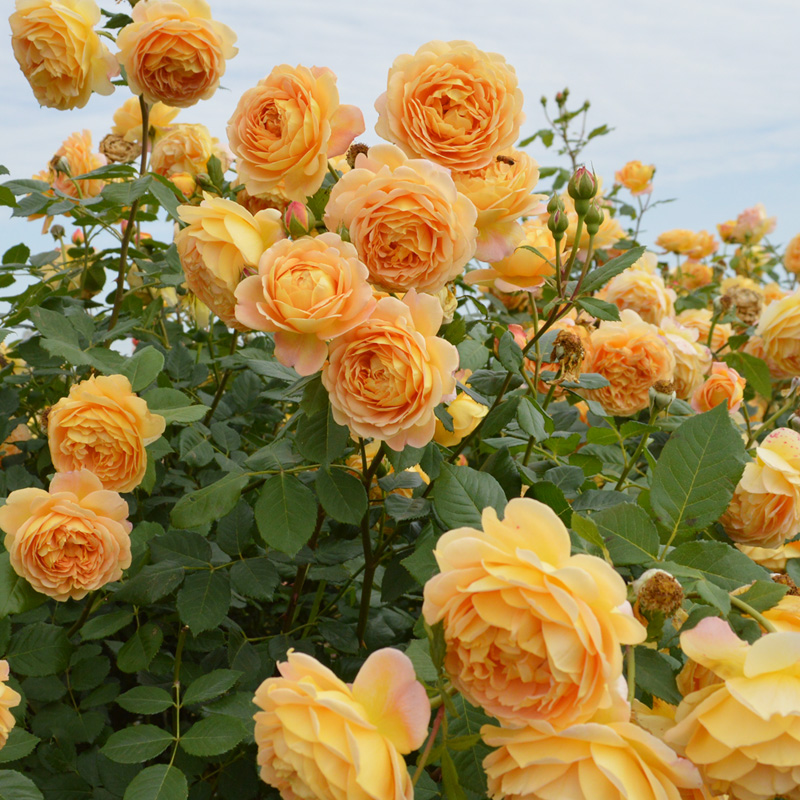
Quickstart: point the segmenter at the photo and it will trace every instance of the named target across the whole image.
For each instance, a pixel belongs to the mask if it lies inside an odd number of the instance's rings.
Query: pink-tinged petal
[[[312,334],[306,335],[283,331],[279,331],[274,334],[275,344],[275,356],[280,363],[286,366],[294,367],[300,376],[312,375],[321,369],[326,359],[328,351],[327,344]]]
[[[355,105],[343,104],[338,107],[331,120],[331,134],[328,144],[327,157],[334,157],[345,153],[352,143],[354,139],[365,131],[365,124],[362,112]]]
[[[371,654],[361,668],[352,686],[353,697],[363,705],[369,719],[383,735],[395,745],[400,753],[406,754],[421,746],[427,734],[431,711],[430,703],[424,687],[417,681],[413,665],[406,655],[392,648],[384,648]]]
[[[502,220],[479,228],[476,246],[475,258],[481,261],[492,263],[500,261],[512,255],[523,236],[523,230],[517,221]]]
[[[441,304],[437,298],[431,295],[417,292],[412,287],[403,297],[402,301],[410,310],[412,319],[417,330],[425,337],[435,336],[441,325],[443,313]]]
[[[31,517],[34,505],[45,501],[50,495],[46,491],[35,488],[27,488],[14,491],[9,495],[4,506],[0,507],[0,529],[11,536],[15,536],[19,528]]]
[[[690,658],[711,670],[721,678],[726,679],[743,676],[749,645],[737,637],[727,622],[715,617],[707,617],[692,629],[681,634],[680,641],[684,653]]]
[[[71,492],[80,500],[91,493],[103,490],[103,485],[99,478],[86,468],[76,471],[59,473],[52,479],[49,489],[50,494],[62,492]]]

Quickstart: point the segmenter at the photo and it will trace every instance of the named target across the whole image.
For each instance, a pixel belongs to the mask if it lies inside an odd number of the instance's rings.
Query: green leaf
[[[115,762],[128,764],[139,763],[154,758],[164,751],[175,740],[171,734],[151,724],[140,724],[113,733],[100,750],[106,757]]]
[[[311,537],[315,528],[317,519],[317,504],[313,492],[301,483],[295,476],[282,473],[269,478],[264,485],[255,506],[256,522],[262,538],[267,545],[293,557]]]
[[[437,572],[438,566],[433,552],[436,542],[436,538],[433,534],[432,526],[430,525],[417,540],[414,553],[402,560],[403,565],[419,584],[424,586],[431,576]]]
[[[646,251],[646,247],[636,247],[629,250],[625,253],[611,260],[601,267],[590,272],[584,280],[581,286],[581,294],[589,294],[601,288],[612,278],[626,269],[638,260]]]
[[[687,419],[673,433],[663,449],[652,474],[650,500],[659,522],[669,530],[671,542],[679,530],[696,530],[716,521],[727,507],[743,471],[746,458],[746,452],[739,432],[730,421],[727,405],[723,403],[710,411]]]
[[[326,513],[337,521],[353,525],[359,525],[368,508],[368,501],[367,494],[362,483],[353,475],[345,471],[322,468],[317,472],[315,486],[321,504]]]
[[[201,676],[190,684],[183,697],[183,705],[189,705],[202,703],[215,698],[231,689],[244,673],[240,671],[227,669],[218,669]]]
[[[676,685],[675,673],[680,667],[680,662],[673,658],[658,651],[643,646],[635,647],[635,673],[637,686],[654,696],[676,705],[683,699]]]
[[[491,507],[501,513],[506,504],[506,498],[502,488],[495,478],[490,475],[465,466],[454,466],[450,464],[443,464],[439,478],[434,482],[433,503],[437,514],[446,528],[471,527],[481,528],[481,515],[484,508]]]
[[[231,602],[230,577],[225,571],[200,571],[187,577],[177,596],[177,608],[181,621],[188,625],[194,635],[218,627],[227,614]]]
[[[25,757],[33,752],[40,740],[39,738],[20,727],[15,727],[10,731],[7,741],[0,751],[0,763],[9,763]]]
[[[34,608],[44,602],[45,597],[34,590],[27,581],[18,575],[10,565],[10,557],[7,552],[0,554],[0,618],[19,613]]]
[[[167,423],[188,423],[200,420],[205,416],[209,409],[205,406],[192,404],[191,399],[178,390],[167,388],[155,388],[147,392],[143,397],[146,401],[150,412],[164,417]]]
[[[80,629],[81,638],[85,641],[97,639],[104,639],[109,637],[130,623],[133,619],[133,613],[127,609],[123,609],[89,619]]]
[[[546,414],[535,401],[528,397],[523,397],[520,402],[517,408],[517,420],[520,426],[525,433],[533,437],[535,442],[542,441],[548,437],[547,422],[550,418]]]
[[[278,573],[274,565],[268,558],[262,557],[239,560],[231,569],[231,578],[233,590],[244,596],[260,600],[271,600],[280,581]]]
[[[350,654],[356,654],[359,650],[359,643],[353,624],[335,620],[324,619],[319,621],[318,625],[318,629],[323,638],[338,652]]]
[[[669,561],[691,568],[701,574],[704,578],[729,592],[755,580],[768,580],[768,573],[740,551],[726,543],[714,541],[699,541],[684,543],[669,553]]]
[[[149,177],[153,179],[148,188],[150,192],[162,206],[172,219],[178,222],[182,222],[177,212],[180,202],[176,195],[177,190],[172,183],[162,176],[153,173]]]
[[[347,427],[339,425],[334,421],[332,409],[328,406],[324,411],[313,415],[309,417],[304,415],[299,419],[295,441],[298,450],[306,459],[323,464],[327,464],[343,455],[349,438],[349,431]]]
[[[498,357],[502,365],[510,372],[516,372],[522,364],[523,360],[522,350],[516,342],[512,333],[508,330],[503,333],[498,345]]]
[[[620,319],[619,309],[616,305],[609,302],[592,297],[582,297],[577,300],[577,305],[592,316],[598,319],[615,321]]]
[[[245,735],[245,730],[242,724],[234,718],[217,714],[196,722],[187,733],[181,736],[180,745],[188,754],[203,757],[217,756],[230,750],[242,741]]]
[[[117,704],[126,710],[136,714],[147,715],[160,713],[173,705],[172,696],[163,688],[151,686],[137,686],[120,695],[116,699]]]
[[[768,399],[772,397],[772,380],[768,365],[761,359],[746,353],[738,352],[724,354],[723,359],[727,365],[734,369],[746,379],[748,385],[761,396]]]
[[[164,366],[164,355],[154,347],[149,346],[137,352],[125,362],[120,372],[130,380],[133,392],[140,392],[152,383],[162,371]]]
[[[573,512],[570,527],[584,540],[604,550],[605,548],[605,543],[593,519],[589,519],[581,516]]]
[[[615,565],[646,564],[658,556],[659,540],[657,530],[645,511],[637,505],[625,503],[594,512],[591,516],[604,540]]]
[[[247,473],[236,474],[230,473],[221,479],[201,489],[182,496],[175,505],[170,514],[170,519],[174,527],[181,529],[200,527],[226,515],[236,506],[242,491],[248,484],[250,477]]]
[[[185,800],[188,796],[188,786],[184,774],[176,767],[163,764],[158,764],[145,769],[136,776],[127,787],[123,800]]]
[[[65,343],[79,349],[78,333],[65,315],[40,307],[30,309],[30,316],[38,331],[44,336],[52,340]]]
[[[775,606],[788,591],[789,587],[783,584],[772,582],[774,581],[757,580],[748,590],[739,596],[739,599],[745,602],[757,611],[762,612]]]
[[[0,800],[44,800],[43,796],[33,781],[17,772],[3,769],[0,773]]]
[[[179,564],[171,562],[162,562],[157,564],[147,565],[136,575],[122,585],[115,595],[117,600],[144,605],[156,602],[170,593],[182,583],[185,573],[183,567]]]
[[[67,668],[72,648],[65,630],[58,626],[39,622],[27,625],[16,632],[11,638],[6,655],[10,665],[12,674],[17,673],[28,676],[43,676],[52,675],[62,672]]]
[[[151,621],[141,626],[133,636],[122,646],[117,655],[117,666],[122,672],[131,673],[146,669],[160,648],[163,641],[163,634],[158,626]]]

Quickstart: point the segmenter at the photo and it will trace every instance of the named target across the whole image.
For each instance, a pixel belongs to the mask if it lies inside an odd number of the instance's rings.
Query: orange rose
[[[755,547],[736,543],[737,548],[755,562],[766,569],[777,572],[785,572],[788,560],[800,558],[800,541],[791,541],[777,548],[767,548]]]
[[[275,332],[275,357],[283,364],[294,367],[300,375],[310,375],[320,370],[328,354],[326,342],[351,330],[369,317],[376,305],[368,279],[367,267],[359,260],[355,247],[334,233],[324,233],[318,236],[278,242],[263,254],[258,264],[258,274],[245,278],[235,290],[237,320],[248,329]]]
[[[32,437],[30,429],[25,423],[19,423],[0,445],[0,464],[7,457],[19,454],[21,450],[15,446],[15,442],[29,441]]]
[[[497,155],[485,168],[469,171],[452,171],[452,177],[459,191],[469,198],[478,210],[476,225],[478,232],[476,259],[487,262],[496,262],[511,255],[516,245],[523,236],[523,232],[517,220],[521,217],[528,217],[541,212],[544,196],[530,194],[539,179],[538,163],[524,152],[509,148]]]
[[[720,521],[728,534],[734,541],[750,546],[771,549],[779,547],[800,532],[800,434],[789,428],[779,428],[769,434],[757,448],[755,461],[747,464],[727,510]]]
[[[635,160],[625,164],[623,168],[615,173],[615,178],[616,182],[624,186],[635,196],[652,192],[653,187],[651,182],[655,169],[655,165],[644,165],[641,161]]]
[[[686,309],[679,314],[676,319],[680,325],[697,330],[699,335],[698,344],[707,345],[716,355],[723,349],[733,334],[731,323],[715,323],[712,334],[711,326],[714,313],[709,309]],[[709,334],[712,338],[709,344]]]
[[[131,142],[142,142],[142,125],[141,106],[138,97],[131,97],[113,114],[113,124],[111,132]],[[158,138],[163,134],[163,130],[170,124],[179,113],[179,109],[157,102],[148,110],[148,129]]]
[[[159,438],[165,429],[164,417],[149,412],[146,401],[133,394],[129,380],[121,375],[93,377],[73,385],[67,397],[63,397],[52,407],[48,416],[48,435],[51,458],[57,472],[66,472],[83,468],[91,470],[101,481],[105,489],[123,492],[132,491],[143,480],[148,458],[144,447]]]
[[[331,342],[328,361],[322,370],[322,382],[329,394],[334,418],[340,425],[349,425],[352,435],[384,440],[391,449],[399,450],[406,446],[421,447],[431,441],[435,430],[434,408],[455,389],[454,371],[458,368],[458,352],[454,346],[436,336],[442,317],[441,306],[436,298],[410,289],[401,301],[391,297],[381,298],[369,319]]]
[[[92,135],[87,129],[70,135],[56,152],[50,162],[49,170],[44,178],[56,189],[73,198],[88,198],[98,196],[106,184],[101,179],[87,179],[75,181],[73,178],[90,172],[107,164],[106,157],[92,150]]]
[[[617,721],[605,724],[591,722],[559,730],[546,722],[536,722],[520,730],[506,730],[486,725],[481,728],[482,737],[487,744],[498,748],[484,759],[483,765],[487,775],[489,797],[510,800],[597,800],[682,800],[693,796],[702,797],[702,780],[698,771],[690,761],[680,757],[669,747],[649,732],[628,721]]]
[[[655,271],[656,263],[656,254],[645,253],[636,263],[611,279],[606,285],[602,293],[602,298],[615,305],[621,310],[627,308],[635,310],[644,321],[658,325],[664,317],[671,316],[674,312],[675,291],[666,288],[663,278]]]
[[[655,244],[661,247],[668,252],[683,254],[688,254],[695,247],[696,239],[696,234],[690,230],[684,229],[673,229],[663,233],[656,238]]]
[[[800,292],[796,291],[779,300],[772,302],[762,310],[756,329],[756,334],[761,337],[766,357],[774,365],[775,377],[784,378],[800,376]]]
[[[751,645],[739,639],[726,622],[709,616],[680,636],[681,648],[690,658],[712,671],[723,680],[686,696],[676,711],[676,725],[666,733],[665,740],[697,765],[709,789],[716,794],[727,793],[738,800],[772,800],[776,795],[788,798],[800,797],[800,726],[800,634],[791,632],[767,633]]]
[[[261,211],[253,215],[235,202],[206,194],[199,206],[183,205],[177,209],[182,220],[190,224],[176,235],[175,241],[189,288],[204,303],[228,326],[244,331],[249,330],[236,320],[235,311],[236,300],[234,292],[247,270],[254,271],[263,253],[279,240],[285,238],[280,212],[274,209]]]
[[[110,79],[119,73],[116,61],[93,28],[101,19],[101,12],[94,0],[16,0],[16,10],[9,18],[14,54],[40,105],[64,110],[85,107],[93,91],[102,95],[110,95],[115,89]]]
[[[787,271],[795,275],[800,274],[800,234],[796,234],[792,239],[787,246],[784,255],[783,262]]]
[[[679,286],[687,291],[692,291],[707,285],[711,283],[713,279],[713,270],[711,266],[700,261],[692,259],[687,259],[678,267],[677,271],[671,273],[671,277]]]
[[[9,667],[8,662],[4,660],[0,660],[0,749],[4,746],[8,738],[8,734],[14,726],[16,721],[10,709],[19,705],[22,699],[19,693],[6,684],[9,678]]]
[[[604,561],[594,556],[571,555],[568,531],[550,507],[526,497],[510,500],[501,522],[493,508],[483,509],[481,530],[461,528],[444,533],[434,551],[441,572],[426,582],[422,615],[430,626],[442,620],[447,647],[445,666],[456,687],[465,697],[507,725],[530,725],[543,720],[559,728],[589,720],[597,710],[619,704],[618,686],[622,668],[621,644],[637,644],[646,638],[645,628],[633,618],[622,578]]]
[[[675,368],[673,374],[673,383],[675,387],[676,396],[683,400],[688,400],[697,388],[703,384],[705,376],[711,368],[713,357],[709,348],[698,342],[699,333],[696,329],[686,327],[671,318],[664,318],[661,323],[659,329],[660,334],[664,336],[675,358]]]
[[[206,126],[199,124],[178,124],[164,130],[163,134],[156,142],[152,150],[150,167],[152,171],[165,177],[187,173],[192,176],[207,172],[207,162],[214,154],[220,159],[222,171],[226,171],[230,163],[230,157],[218,140],[212,137]]]
[[[354,105],[340,105],[335,74],[328,68],[291,67],[284,64],[274,68],[269,75],[243,94],[227,126],[230,145],[237,158],[239,178],[251,195],[260,195],[280,189],[289,199],[303,202],[320,188],[328,168],[328,158],[345,153],[355,137],[365,131],[362,113]]]
[[[136,95],[142,95],[149,104],[160,102],[169,105],[184,108],[211,97],[215,93],[226,66],[226,60],[234,57],[238,51],[234,46],[237,37],[229,27],[212,19],[210,7],[206,0],[140,0],[132,10],[133,23],[124,27],[117,36],[118,58],[126,72],[130,89]]]
[[[408,159],[400,149],[392,145],[375,145],[367,153],[358,155],[355,168],[344,175],[334,186],[326,208],[324,220],[329,230],[336,231],[343,225],[348,229],[350,238],[368,269],[371,280],[391,291],[405,291],[411,288],[435,293],[462,273],[465,265],[474,254],[477,231],[475,225],[477,212],[471,201],[458,192],[447,170],[423,159]]]
[[[696,388],[691,399],[691,406],[698,413],[705,413],[723,402],[727,402],[729,413],[735,413],[739,409],[743,401],[746,381],[737,371],[721,362],[714,362],[711,367],[711,374],[704,383]]]
[[[642,320],[636,312],[627,309],[620,311],[620,321],[603,321],[591,337],[593,353],[588,371],[602,374],[609,382],[609,386],[587,392],[590,398],[599,401],[608,414],[623,416],[634,414],[649,406],[649,390],[658,381],[671,381],[675,365],[675,357],[664,337],[660,336],[656,327]]]
[[[430,715],[430,704],[424,689],[416,680],[413,666],[406,655],[396,650],[387,648],[371,653],[350,686],[309,655],[290,651],[286,661],[278,664],[280,676],[265,680],[256,691],[254,702],[261,710],[255,714],[255,736],[262,781],[278,789],[282,798],[314,798],[324,800],[413,800],[414,791],[403,755],[421,746],[426,737]]]
[[[515,142],[525,117],[522,111],[523,99],[514,70],[500,55],[479,50],[473,43],[465,41],[432,41],[420,47],[414,55],[398,55],[389,71],[387,90],[374,104],[379,116],[375,130],[379,136],[398,145],[407,155],[425,158],[453,170],[479,170],[487,167],[496,156]]]
[[[719,244],[708,231],[702,230],[694,235],[694,240],[691,248],[686,251],[687,258],[699,260],[711,255],[718,249]]]
[[[0,527],[6,534],[4,545],[9,553],[11,565],[17,574],[26,579],[35,590],[59,601],[83,598],[87,593],[119,579],[131,562],[130,539],[131,523],[127,521],[128,505],[117,492],[104,489],[100,480],[86,468],[78,471],[57,474],[52,480],[48,491],[32,488],[17,490],[10,494],[0,512]]]

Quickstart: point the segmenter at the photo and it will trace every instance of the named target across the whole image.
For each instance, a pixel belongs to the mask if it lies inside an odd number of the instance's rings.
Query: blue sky
[[[796,0],[701,0],[573,2],[530,0],[397,0],[393,3],[358,0],[295,0],[281,3],[258,0],[211,0],[213,14],[238,32],[240,53],[229,64],[221,89],[212,99],[180,112],[179,121],[205,123],[220,139],[240,94],[280,63],[328,66],[337,74],[341,100],[361,107],[368,127],[363,140],[376,143],[374,101],[385,89],[387,71],[396,54],[412,52],[429,39],[470,39],[483,49],[501,53],[516,68],[527,105],[523,136],[545,125],[538,99],[568,86],[574,100],[591,99],[590,125],[609,124],[615,132],[590,144],[585,156],[610,185],[614,171],[631,158],[657,165],[655,199],[677,198],[676,202],[656,208],[645,220],[643,240],[650,243],[661,231],[675,227],[709,229],[759,201],[779,220],[771,241],[783,244],[800,231],[800,105],[797,88],[800,58],[795,36],[800,28],[800,3]],[[109,129],[112,112],[129,96],[121,89],[110,97],[93,97],[86,109],[64,112],[39,107],[17,66],[7,37],[0,47],[0,101],[4,110],[0,127],[0,162],[10,167],[13,177],[27,177],[42,168],[71,131],[90,128],[97,143]],[[5,210],[0,210],[0,249],[35,237],[41,224],[7,219]],[[537,144],[528,150],[543,165],[554,163],[554,155]],[[50,238],[41,240],[41,249],[50,248]],[[106,8],[120,10],[108,0]]]

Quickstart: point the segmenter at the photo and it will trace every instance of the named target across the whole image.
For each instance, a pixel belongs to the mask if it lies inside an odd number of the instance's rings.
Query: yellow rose
[[[668,252],[683,254],[688,254],[695,247],[696,239],[696,234],[690,230],[684,229],[673,229],[663,233],[656,238],[655,244],[661,247]]]
[[[411,288],[434,293],[459,276],[474,253],[477,233],[475,226],[477,212],[473,204],[457,190],[448,171],[426,160],[408,159],[400,149],[391,144],[371,146],[368,153],[357,155],[355,168],[344,175],[334,186],[326,207],[324,221],[329,230],[336,231],[343,225],[348,229],[349,237],[369,271],[370,280],[391,291],[406,291]]]
[[[770,621],[777,631],[794,632],[800,632],[800,596],[789,594],[785,594],[776,605],[762,612],[763,616]]]
[[[424,688],[416,680],[413,667],[408,657],[396,650],[386,648],[372,653],[363,664],[352,685],[345,684],[315,659],[307,655],[290,651],[287,661],[277,664],[281,676],[265,680],[256,691],[254,702],[261,710],[255,714],[255,736],[262,781],[278,789],[283,798],[312,798],[322,800],[413,800],[414,791],[403,755],[421,746],[426,736],[430,715],[430,705]]]
[[[131,97],[113,114],[113,124],[111,132],[131,142],[142,142],[142,124],[141,107],[138,97]],[[154,133],[156,140],[163,133],[163,129],[168,127],[181,110],[158,102],[149,108],[148,115],[148,129]]]
[[[689,258],[682,262],[676,271],[670,273],[671,278],[682,288],[689,292],[707,285],[711,283],[713,279],[713,268],[706,263]]]
[[[511,255],[516,245],[523,236],[523,232],[518,222],[519,218],[540,213],[544,196],[530,194],[539,179],[538,163],[524,152],[509,147],[496,156],[487,166],[477,170],[467,171],[453,170],[452,177],[459,191],[472,201],[478,211],[476,226],[478,230],[477,247],[475,257],[483,262],[496,262]]]
[[[245,278],[235,290],[237,320],[248,329],[275,332],[275,357],[283,364],[294,367],[300,375],[310,375],[320,370],[328,354],[326,342],[346,333],[362,323],[370,316],[376,304],[368,278],[367,268],[359,259],[355,247],[334,233],[324,233],[316,237],[304,237],[294,241],[284,240],[272,246],[260,257],[257,274]]]
[[[683,326],[697,330],[699,336],[698,340],[699,344],[709,346],[716,355],[723,349],[733,334],[731,323],[715,323],[712,334],[711,326],[714,313],[709,309],[703,308],[701,309],[687,309],[681,312],[676,318],[677,322]],[[712,338],[709,344],[709,334]]]
[[[176,235],[175,241],[189,288],[204,303],[228,326],[244,331],[249,330],[236,320],[235,311],[236,299],[234,293],[246,271],[254,272],[261,256],[268,248],[285,237],[280,212],[274,209],[260,211],[253,215],[238,203],[206,194],[199,206],[183,205],[178,207],[178,215],[190,224]]]
[[[593,246],[595,250],[600,249],[608,250],[619,240],[625,239],[627,235],[617,219],[606,212],[602,222],[593,240]],[[569,224],[565,237],[565,246],[571,249],[577,234],[578,214],[575,210],[573,199],[565,192],[560,196],[564,204]],[[578,248],[583,251],[588,251],[590,237],[587,227],[583,224]],[[597,200],[603,205],[603,197],[598,194]]]
[[[720,521],[728,534],[734,541],[750,546],[771,549],[779,547],[800,532],[800,434],[789,428],[778,428],[770,433],[757,448],[755,460],[747,464],[730,504]]]
[[[628,308],[637,312],[641,318],[647,322],[658,325],[664,317],[672,316],[674,310],[675,292],[671,289],[666,288],[663,278],[654,269],[639,263],[650,257],[654,262],[657,258],[651,253],[646,253],[634,265],[615,276],[607,283],[602,293],[602,299],[614,304],[621,310]]]
[[[750,245],[756,244],[766,235],[772,232],[776,225],[776,217],[768,218],[765,207],[761,202],[754,206],[746,209],[738,215],[737,219],[729,231],[726,227],[727,241]]]
[[[704,383],[696,388],[691,397],[691,406],[696,412],[701,413],[707,412],[721,403],[726,402],[730,413],[735,413],[740,407],[743,401],[746,381],[737,371],[721,362],[714,362],[711,367],[711,373]]]
[[[163,134],[156,142],[152,150],[150,167],[152,171],[165,177],[170,177],[174,174],[188,173],[193,176],[207,172],[207,163],[213,154],[220,159],[222,171],[226,171],[230,163],[229,156],[218,140],[212,137],[206,126],[199,124],[179,124],[164,130]]]
[[[131,523],[127,521],[128,505],[117,492],[104,489],[100,480],[86,468],[79,471],[58,473],[52,480],[48,491],[32,488],[17,490],[10,494],[0,512],[0,527],[6,534],[4,544],[15,572],[27,580],[35,590],[59,601],[83,598],[87,593],[119,579],[131,562],[130,539]]]
[[[787,632],[767,633],[751,645],[737,638],[726,621],[709,616],[680,637],[681,647],[687,656],[714,672],[722,681],[688,695],[677,708],[675,726],[666,733],[665,740],[697,766],[710,790],[718,794],[727,793],[737,800],[771,800],[777,796],[797,798],[800,792],[800,633]]]
[[[588,367],[589,372],[599,373],[609,381],[609,385],[586,393],[590,398],[600,402],[606,412],[613,415],[630,416],[649,406],[649,390],[657,381],[672,381],[675,364],[673,352],[664,337],[660,336],[656,327],[642,320],[636,312],[626,309],[621,311],[619,321],[603,321],[591,335],[592,349],[592,359]]]
[[[269,75],[243,94],[227,126],[230,146],[236,156],[239,178],[251,195],[258,196],[278,189],[290,199],[303,202],[320,188],[328,169],[328,158],[345,153],[355,137],[365,131],[362,113],[355,106],[340,104],[335,74],[328,68],[291,67],[284,64],[274,68]]]
[[[545,722],[537,722],[519,730],[508,730],[484,725],[480,731],[484,741],[497,749],[484,759],[483,765],[487,775],[489,797],[507,800],[621,800],[684,800],[694,796],[703,797],[701,777],[696,767],[649,732],[628,721],[617,721],[605,724],[591,722],[560,730]]]
[[[676,396],[683,400],[688,400],[697,388],[703,384],[706,375],[710,369],[713,361],[713,357],[709,348],[698,342],[699,334],[696,329],[685,327],[672,318],[665,318],[660,322],[659,331],[665,338],[675,358],[675,368],[673,374],[673,383],[675,387]]]
[[[523,98],[514,69],[500,55],[479,50],[473,43],[465,41],[432,41],[420,47],[414,55],[406,54],[397,57],[389,71],[387,90],[374,104],[379,116],[375,130],[380,137],[396,144],[408,155],[425,158],[453,170],[478,170],[488,166],[497,155],[515,143],[524,117],[522,110]]]
[[[622,169],[615,173],[615,178],[616,182],[624,186],[635,196],[652,192],[652,185],[651,181],[655,170],[655,165],[644,165],[641,161],[635,160],[625,164]]]
[[[81,197],[85,199],[99,195],[105,185],[104,180],[94,179],[72,180],[77,176],[88,173],[107,164],[106,156],[93,151],[92,135],[87,129],[80,132],[76,132],[67,137],[51,159],[47,174],[40,177],[46,180],[56,189],[73,198]]]
[[[718,243],[709,232],[702,230],[694,235],[694,240],[691,248],[685,252],[689,259],[700,260],[711,255],[718,249]]]
[[[120,31],[116,43],[120,51],[118,57],[126,72],[130,89],[136,95],[142,95],[149,104],[161,102],[167,105],[184,108],[211,97],[215,92],[225,71],[226,61],[237,54],[236,35],[228,26],[213,20],[209,4],[204,0],[138,0],[132,12],[133,22]]]
[[[474,400],[464,392],[458,392],[456,398],[446,406],[447,413],[451,414],[453,431],[448,431],[437,417],[435,424],[436,428],[434,435],[434,441],[446,447],[452,447],[457,445],[469,434],[475,429],[488,412],[488,407]]]
[[[762,289],[765,306],[777,300],[783,299],[785,297],[789,294],[786,290],[782,289],[777,282],[772,281],[764,286]]]
[[[454,346],[436,336],[442,317],[441,305],[436,298],[410,289],[401,300],[387,296],[379,300],[370,318],[330,343],[329,358],[322,371],[322,383],[328,392],[334,418],[338,424],[349,426],[352,435],[383,440],[395,451],[407,446],[421,447],[430,442],[435,430],[434,408],[455,389],[454,371],[458,368],[458,352]]]
[[[762,339],[765,356],[774,366],[774,377],[785,378],[800,376],[800,292],[796,291],[763,307],[755,332]]]
[[[428,581],[424,590],[423,615],[430,626],[442,620],[447,647],[445,666],[455,686],[466,698],[507,725],[526,725],[545,720],[558,728],[587,721],[596,711],[619,703],[617,683],[623,670],[621,644],[639,643],[647,636],[644,627],[633,618],[622,579],[606,562],[591,555],[570,555],[570,539],[564,524],[548,506],[526,497],[510,500],[501,522],[493,508],[483,509],[481,530],[461,528],[444,533],[433,551],[441,572]]]
[[[94,0],[16,0],[16,10],[9,18],[12,35],[11,41],[14,54],[40,105],[64,110],[85,107],[93,91],[102,95],[110,95],[115,89],[110,79],[119,73],[116,59],[109,52],[93,28],[101,19],[101,12]]]
[[[68,396],[60,399],[51,409],[48,416],[48,435],[51,458],[57,472],[67,472],[84,468],[91,470],[101,481],[105,489],[123,492],[132,491],[142,480],[146,471],[147,457],[145,446],[159,438],[165,429],[165,418],[149,412],[146,401],[133,394],[129,380],[121,375],[93,377],[72,385]]]
[[[755,562],[766,569],[778,572],[785,572],[788,560],[800,557],[800,541],[791,541],[777,548],[767,548],[755,547],[736,543],[737,548]]]
[[[14,726],[16,721],[10,709],[19,705],[22,699],[19,693],[6,684],[9,678],[9,667],[8,662],[4,660],[0,660],[0,749],[4,746],[8,738],[8,734]]]
[[[784,255],[783,262],[787,271],[795,275],[800,274],[800,234],[796,234],[792,239],[787,246]]]

